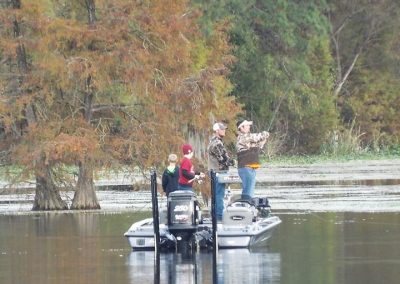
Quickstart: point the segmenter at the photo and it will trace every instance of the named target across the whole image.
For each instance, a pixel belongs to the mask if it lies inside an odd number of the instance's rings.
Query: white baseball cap
[[[227,128],[227,126],[225,124],[218,122],[214,124],[213,127],[213,131],[222,130],[228,129]]]
[[[243,120],[239,121],[238,120],[237,127],[239,130],[242,126],[249,125],[253,125],[253,121]]]

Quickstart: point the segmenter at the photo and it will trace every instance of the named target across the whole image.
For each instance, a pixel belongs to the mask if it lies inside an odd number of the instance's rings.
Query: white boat
[[[192,191],[176,191],[169,194],[167,202],[167,208],[160,210],[159,225],[160,249],[169,250],[176,250],[182,246],[188,246],[192,248],[211,248],[213,245],[213,226],[211,216],[204,216],[199,207],[196,196]],[[225,207],[222,221],[216,224],[217,231],[216,235],[217,243],[219,248],[249,248],[263,243],[271,237],[272,233],[281,222],[280,218],[271,214],[267,197],[246,198],[234,197]],[[124,234],[133,250],[151,250],[155,248],[155,233],[154,229],[153,218],[148,218],[132,224],[128,231]],[[238,182],[232,176],[222,175],[218,177],[220,181],[224,179],[226,183]]]

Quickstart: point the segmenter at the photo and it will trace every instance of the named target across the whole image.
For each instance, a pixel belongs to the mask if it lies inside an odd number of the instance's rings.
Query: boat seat
[[[252,224],[253,216],[253,211],[246,207],[244,207],[228,206],[224,212],[223,215],[223,223],[224,225],[237,226],[250,225]]]
[[[228,203],[228,206],[232,206],[235,203],[242,203],[250,205],[250,206],[253,205],[253,201],[252,198],[246,195],[239,194],[235,194],[231,196]]]

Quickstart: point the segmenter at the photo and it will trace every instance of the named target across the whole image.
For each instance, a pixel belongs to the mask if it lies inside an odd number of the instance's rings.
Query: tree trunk
[[[71,209],[75,209],[79,210],[86,209],[101,209],[95,192],[93,178],[93,169],[85,163],[79,163],[79,173],[76,188],[75,194],[72,202]]]
[[[96,15],[95,17],[96,10],[94,0],[85,0],[85,3],[88,14],[88,22],[89,26],[94,26],[94,25],[96,21]]]
[[[43,175],[36,174],[36,189],[34,203],[32,210],[34,211],[43,210],[49,211],[52,210],[67,210],[68,208],[67,204],[62,200],[58,190],[53,181],[50,170],[47,166]]]
[[[11,0],[11,7],[14,9],[21,9],[21,0]]]
[[[51,175],[51,171],[50,167],[46,166],[41,173],[36,173],[36,184],[34,204],[32,210],[63,210],[68,209],[67,204],[61,198],[59,191],[55,185]],[[28,74],[28,61],[24,43],[18,43],[16,50],[18,68],[21,74]],[[27,124],[31,125],[37,122],[34,106],[30,102],[26,107],[25,111]],[[13,34],[16,39],[21,36],[21,30],[16,17],[14,15],[13,28]],[[17,9],[21,8],[21,0],[11,0],[12,8]]]

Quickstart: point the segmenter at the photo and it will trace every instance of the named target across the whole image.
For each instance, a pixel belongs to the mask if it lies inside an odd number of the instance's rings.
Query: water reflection
[[[52,212],[32,215],[0,216],[0,283],[38,283],[42,284],[51,283],[110,283],[114,280],[118,283],[128,283],[124,268],[120,263],[121,248],[126,246],[125,240],[121,238],[121,232],[117,236],[118,228],[118,221],[120,217],[111,215],[103,216],[99,214],[69,214]]]
[[[53,213],[22,215],[0,215],[0,283],[60,284],[83,283],[110,284],[145,283],[213,283],[213,262],[211,253],[201,253],[188,257],[178,254],[161,254],[159,274],[154,271],[154,252],[131,252],[131,248],[123,234],[132,223],[149,216],[141,213],[105,214],[83,212],[74,214]],[[243,283],[322,284],[351,284],[355,283],[372,284],[380,283],[391,284],[399,283],[400,275],[400,251],[398,247],[400,232],[400,212],[377,213],[333,212],[317,212],[307,213],[302,212],[280,212],[279,216],[283,221],[266,246],[252,250],[219,250],[216,275],[219,283]],[[375,202],[382,206],[387,206],[383,203]]]
[[[129,268],[129,276],[132,284],[140,281],[143,283],[213,283],[213,269],[212,254],[205,252],[185,256],[185,255],[173,253],[162,253],[160,256],[160,269],[158,275],[156,268],[156,261],[154,252],[150,251],[135,251],[128,254],[126,263]],[[280,283],[280,253],[271,253],[264,249],[253,252],[247,249],[231,249],[229,250],[219,250],[216,271],[217,279],[217,283]]]

